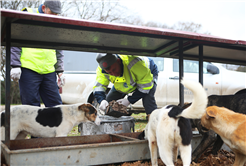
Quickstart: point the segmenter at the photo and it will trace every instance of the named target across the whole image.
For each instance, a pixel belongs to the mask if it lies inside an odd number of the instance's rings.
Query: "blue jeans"
[[[56,73],[54,72],[47,74],[39,74],[29,69],[23,68],[21,68],[22,71],[21,76],[19,81],[19,85],[21,100],[23,105],[27,105],[40,106],[40,96],[46,107],[51,107],[62,104],[62,101],[59,93],[58,86],[56,80]]]

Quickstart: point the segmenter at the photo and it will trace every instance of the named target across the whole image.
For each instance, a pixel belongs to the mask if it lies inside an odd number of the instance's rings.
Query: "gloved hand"
[[[21,68],[19,67],[15,67],[17,68],[12,68],[10,74],[11,78],[15,81],[18,81],[20,79],[21,73]]]
[[[99,107],[100,110],[105,111],[107,107],[109,104],[106,100],[102,100]]]
[[[65,76],[61,73],[59,74],[58,75],[58,87],[61,87],[65,85]]]
[[[59,88],[60,87],[61,87],[65,85],[65,76],[63,74],[60,78],[59,76],[60,82]]]
[[[130,105],[130,101],[129,103],[128,99],[124,98],[125,99],[120,99],[115,102],[118,102],[120,104],[127,106],[126,107]]]

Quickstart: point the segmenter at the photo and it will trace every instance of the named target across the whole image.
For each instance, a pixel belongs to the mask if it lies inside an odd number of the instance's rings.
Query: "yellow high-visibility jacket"
[[[146,57],[135,56],[129,55],[119,55],[117,56],[121,59],[123,66],[123,75],[118,77],[114,76],[108,74],[98,66],[97,71],[96,83],[94,87],[94,93],[97,92],[105,92],[110,82],[114,84],[115,89],[120,92],[123,93],[127,94],[132,92],[137,89],[141,92],[144,93],[148,94],[152,87],[153,87],[154,79],[153,81],[153,76],[150,69],[149,68],[149,59]]]
[[[21,67],[27,68],[36,72],[40,74],[46,74],[51,73],[55,71],[55,69],[54,65],[57,63],[56,50],[50,49],[29,48],[28,48],[22,47],[21,55],[20,59],[21,65]],[[39,13],[38,8],[33,9],[31,8],[25,8],[21,10],[35,13]]]

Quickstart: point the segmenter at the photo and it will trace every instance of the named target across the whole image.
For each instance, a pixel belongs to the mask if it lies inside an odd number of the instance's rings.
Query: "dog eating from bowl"
[[[53,107],[49,107],[43,108],[35,106],[26,105],[14,106],[10,109],[10,140],[19,139],[25,139],[26,135],[29,134],[35,137],[66,137],[71,130],[77,125],[84,122],[93,122],[97,125],[100,125],[100,120],[98,115],[97,117],[97,112],[96,108],[92,105],[88,103],[84,104],[60,105]],[[5,136],[5,114],[4,110],[1,114],[1,140],[4,140]]]

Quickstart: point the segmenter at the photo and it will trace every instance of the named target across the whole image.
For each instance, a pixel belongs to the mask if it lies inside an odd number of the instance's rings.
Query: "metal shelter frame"
[[[1,46],[6,46],[6,108],[6,120],[5,141],[7,146],[9,146],[10,138],[10,51],[11,46],[20,47],[44,48],[79,51],[116,53],[120,54],[175,58],[179,59],[179,78],[183,78],[183,59],[199,60],[199,82],[203,84],[203,61],[217,62],[242,65],[246,65],[246,41],[226,39],[209,35],[205,35],[196,33],[171,30],[167,29],[145,27],[120,24],[108,23],[78,19],[42,14],[29,13],[12,10],[7,10],[1,9]],[[180,103],[184,104],[184,87],[180,83]]]

